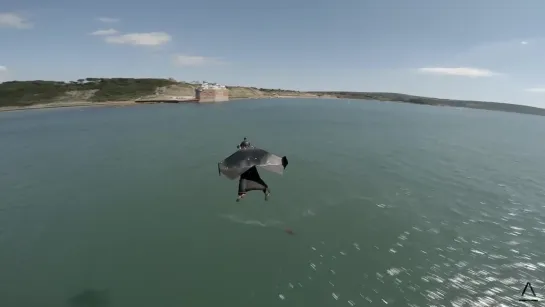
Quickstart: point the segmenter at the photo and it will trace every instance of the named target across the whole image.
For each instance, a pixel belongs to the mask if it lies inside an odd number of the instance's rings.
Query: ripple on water
[[[310,252],[324,262],[318,266],[311,262],[310,271],[320,271],[309,277],[309,287],[335,290],[331,295],[334,300],[341,300],[351,306],[358,305],[388,304],[406,306],[515,306],[516,300],[526,281],[531,281],[535,288],[545,285],[538,277],[545,272],[545,257],[529,243],[538,237],[545,239],[545,228],[523,224],[532,218],[535,225],[545,225],[536,212],[522,208],[492,207],[487,200],[477,205],[488,207],[482,210],[473,210],[470,215],[459,208],[459,220],[442,221],[431,213],[421,216],[420,223],[394,234],[393,240],[385,245],[372,241],[361,246],[355,242],[346,242],[347,246],[340,245],[335,251],[322,248],[317,254],[316,242]],[[351,288],[355,273],[346,268],[348,262],[356,271],[358,266],[359,260],[365,271],[359,273],[359,289]],[[380,262],[368,265],[362,255],[371,255],[377,259],[393,259],[382,268]],[[510,199],[509,204],[523,206],[521,201]],[[391,207],[378,202],[377,207],[383,209]]]
[[[480,236],[472,240],[468,240],[462,236],[457,236],[453,241],[460,245],[453,246],[448,244],[420,250],[421,254],[430,255],[430,259],[443,259],[443,262],[429,262],[428,266],[416,266],[409,270],[403,267],[392,266],[381,271],[375,272],[375,281],[368,285],[373,286],[381,285],[388,289],[388,297],[381,294],[377,288],[368,289],[366,285],[362,285],[364,291],[357,293],[350,294],[345,282],[341,282],[348,272],[335,270],[335,262],[329,262],[330,268],[326,271],[330,277],[334,276],[338,282],[327,278],[325,274],[316,275],[316,280],[308,277],[313,283],[324,283],[337,290],[331,294],[334,300],[340,300],[340,292],[345,296],[350,307],[357,305],[359,300],[364,304],[370,304],[377,301],[383,304],[388,304],[404,302],[405,306],[421,306],[417,299],[409,293],[418,294],[426,300],[428,305],[473,306],[491,306],[512,305],[515,301],[512,294],[520,292],[520,280],[533,278],[536,285],[543,285],[543,281],[529,275],[545,270],[545,261],[533,263],[529,260],[520,260],[509,264],[509,257],[504,254],[509,251],[494,244],[492,237]],[[335,254],[343,255],[345,260],[336,263],[341,266],[345,261],[352,261],[356,255],[350,255],[341,249],[337,251],[321,251],[323,258],[335,259]],[[396,238],[409,243],[410,232],[406,230]],[[503,241],[505,247],[521,245],[521,242],[512,241]],[[396,251],[392,248],[381,251],[377,246],[373,246],[376,253]],[[518,255],[519,259],[532,258],[530,253]],[[310,270],[317,271],[318,267],[315,263],[309,262]],[[368,274],[362,274],[362,283],[368,278]],[[287,287],[294,289],[294,284],[290,282]],[[360,246],[356,243],[351,243],[355,248]],[[478,259],[480,264],[476,264],[474,259]],[[414,231],[426,233],[416,229]],[[535,252],[534,257],[538,256]]]

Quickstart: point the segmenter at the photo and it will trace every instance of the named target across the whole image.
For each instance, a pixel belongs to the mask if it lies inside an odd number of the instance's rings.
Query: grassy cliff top
[[[418,96],[396,93],[374,92],[308,92],[319,96],[322,95],[334,96],[338,98],[374,100],[383,101],[389,101],[424,105],[443,106],[489,110],[518,113],[525,114],[529,114],[545,116],[545,109],[534,107],[507,103],[503,103],[484,101],[460,100],[435,98]]]
[[[193,96],[198,85],[194,83],[178,82],[172,79],[132,78],[87,78],[69,82],[36,80],[28,81],[12,81],[0,83],[0,107],[14,107],[57,102],[98,102],[135,100],[141,98],[151,98],[163,96]],[[294,95],[298,93],[293,91],[260,89],[251,87],[230,86],[229,89],[231,98],[251,98],[274,97],[277,92],[286,95]]]
[[[96,102],[119,101],[131,101],[141,98],[150,98],[164,96],[192,96],[198,84],[193,83],[181,82],[171,79],[145,78],[87,78],[69,82],[37,80],[29,81],[12,81],[0,83],[0,107],[19,107],[58,102]],[[433,98],[394,93],[368,92],[302,92],[289,90],[236,86],[228,86],[230,99],[245,98],[267,98],[296,96],[319,97],[327,97],[401,102],[425,105],[460,107],[540,115],[545,116],[545,109],[520,105],[481,101],[469,101]]]
[[[22,106],[63,101],[112,101],[133,100],[139,97],[154,94],[158,88],[171,85],[177,82],[167,79],[143,79],[121,78],[87,78],[69,82],[36,80],[30,81],[15,81],[5,82],[0,84],[0,106]]]

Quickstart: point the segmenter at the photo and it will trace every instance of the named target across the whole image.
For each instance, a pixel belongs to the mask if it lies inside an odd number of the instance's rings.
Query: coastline
[[[46,109],[66,108],[83,107],[106,107],[110,106],[121,107],[149,104],[155,104],[153,103],[148,103],[138,102],[130,100],[131,101],[116,101],[94,102],[83,101],[73,102],[58,102],[46,103],[24,106],[16,106],[0,107],[0,112],[21,111],[27,110]],[[244,97],[233,97],[227,102],[231,101],[255,99],[288,99],[292,98],[297,99],[308,99],[312,98],[317,99],[340,99],[336,97],[332,97],[308,95],[286,95],[280,96]]]
[[[0,112],[52,108],[104,106],[105,107],[118,107],[148,103],[152,104],[168,101],[160,101],[165,97],[169,97],[169,103],[182,97],[196,96],[199,86],[197,82],[188,83],[170,78],[92,78],[88,77],[72,81],[35,80],[25,81],[8,81],[0,83]],[[241,86],[225,86],[229,91],[229,99],[225,102],[232,101],[254,99],[344,99],[367,100],[435,106],[476,109],[545,116],[545,108],[501,102],[450,99],[419,96],[399,93],[381,92],[320,91],[302,91]]]
[[[283,95],[275,94],[271,95],[241,96],[230,97],[229,100],[221,103],[227,103],[231,101],[258,99],[327,99],[336,100],[340,99],[359,100],[375,100],[384,102],[403,103],[445,107],[466,108],[524,114],[541,116],[545,116],[545,109],[528,106],[489,102],[469,101],[461,101],[429,98],[432,102],[417,99],[407,95],[401,94],[391,94],[393,95],[409,97],[411,99],[405,99],[397,97],[390,97],[390,99],[380,99],[383,97],[375,97],[368,93],[354,93],[348,92],[335,95],[328,92],[315,92],[313,93],[302,93],[294,95]],[[41,103],[23,106],[0,106],[0,113],[5,112],[45,109],[68,108],[74,108],[79,107],[83,108],[92,107],[125,107],[146,104],[154,104],[162,102],[140,102],[133,100],[116,100],[96,102],[77,100],[70,102],[64,101],[60,101],[48,103]],[[196,103],[191,101],[177,103]],[[211,103],[202,103],[206,105]]]
[[[96,107],[103,106],[101,107],[110,106],[114,106],[121,107],[137,105],[142,103],[138,103],[134,101],[116,101],[94,102],[81,101],[77,102],[58,102],[46,103],[24,106],[14,106],[0,107],[0,112],[21,111],[27,110],[44,109],[64,108],[79,107]]]
[[[287,95],[267,96],[245,97],[230,97],[229,101],[243,100],[254,99],[292,99],[290,98],[299,99],[342,99],[340,98],[335,96],[327,95],[323,95],[321,96],[308,94],[310,95]]]

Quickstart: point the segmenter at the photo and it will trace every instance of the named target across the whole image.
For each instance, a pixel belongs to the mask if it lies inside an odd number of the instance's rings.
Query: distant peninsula
[[[171,79],[145,78],[87,78],[69,82],[36,80],[30,81],[11,81],[0,83],[0,111],[36,108],[100,105],[129,105],[139,101],[151,100],[160,97],[192,97],[200,83],[194,82],[182,82]],[[456,107],[510,112],[545,116],[545,109],[534,107],[513,104],[481,101],[473,101],[433,98],[394,93],[372,92],[322,91],[314,91],[304,92],[291,90],[236,86],[228,86],[230,100],[242,99],[303,97],[308,98],[338,98],[386,101],[408,103],[424,105]]]

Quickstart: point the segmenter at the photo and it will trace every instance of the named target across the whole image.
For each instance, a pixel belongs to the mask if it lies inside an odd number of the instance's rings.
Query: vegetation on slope
[[[234,99],[239,98],[264,98],[280,96],[292,96],[306,94],[299,92],[290,90],[276,89],[270,89],[253,87],[231,86],[227,86],[227,89],[229,89],[229,94],[230,98]]]
[[[94,102],[117,101],[129,101],[144,97],[151,98],[163,95],[172,96],[191,96],[198,85],[194,83],[178,82],[172,79],[132,78],[87,78],[69,82],[35,80],[33,81],[13,81],[0,83],[0,107],[12,106],[18,107],[57,102]],[[289,90],[234,86],[228,86],[230,99],[249,98],[257,98],[303,96],[311,97],[316,96],[385,101],[401,102],[425,105],[447,106],[491,110],[529,114],[545,115],[545,109],[512,104],[478,101],[453,100],[416,96],[394,93],[366,92],[302,92]]]
[[[157,88],[174,84],[175,80],[165,79],[143,79],[121,78],[87,78],[69,82],[36,80],[34,81],[12,81],[0,83],[0,107],[5,106],[26,106],[36,104],[48,103],[60,101],[68,99],[74,100],[99,102],[106,101],[113,101],[132,100],[142,96],[153,95]]]
[[[480,101],[455,100],[425,97],[394,93],[366,92],[310,92],[319,96],[324,95],[334,96],[339,98],[372,100],[402,102],[416,104],[438,106],[444,106],[490,110],[528,114],[540,115],[545,116],[545,109],[534,107],[514,104]]]

